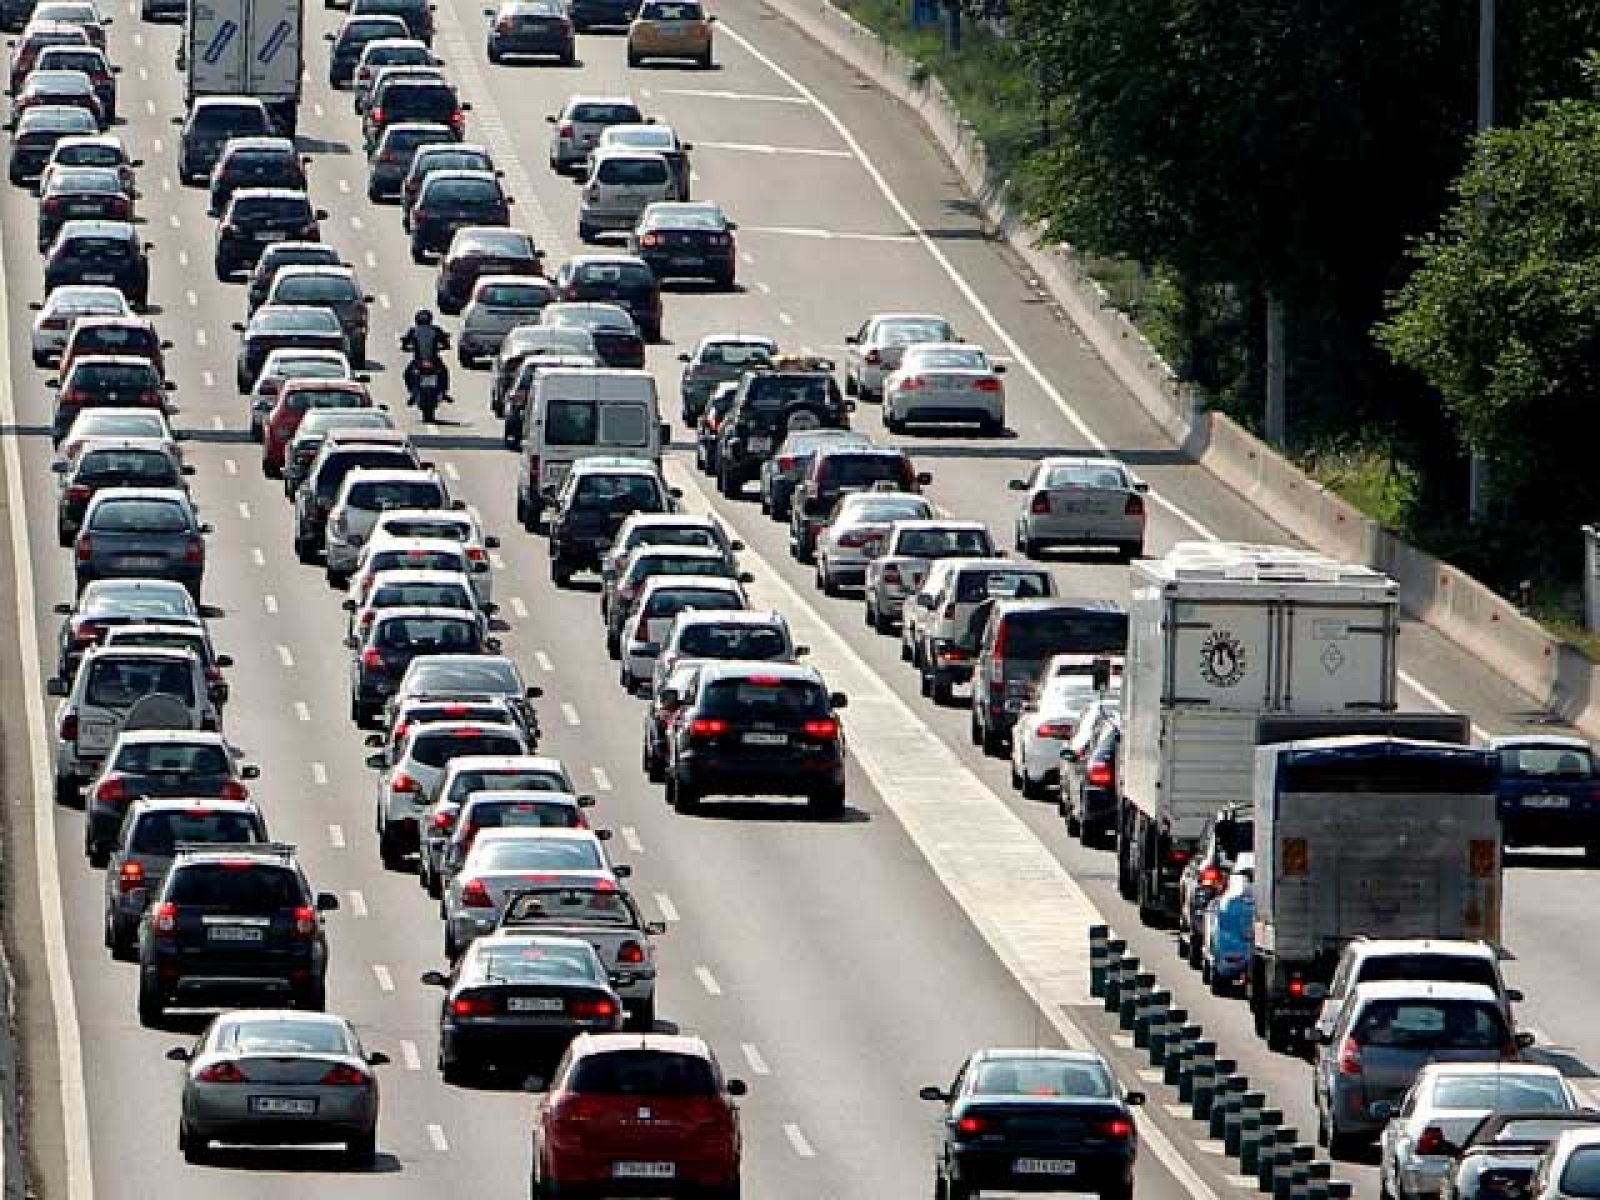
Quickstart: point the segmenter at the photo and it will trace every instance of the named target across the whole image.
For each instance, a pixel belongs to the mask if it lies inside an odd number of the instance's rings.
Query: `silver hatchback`
[[[1027,478],[1011,480],[1010,489],[1023,494],[1023,504],[1015,519],[1016,549],[1032,559],[1048,547],[1114,547],[1125,559],[1141,556],[1144,551],[1147,483],[1133,476],[1119,460],[1106,457],[1063,456],[1041,459]]]

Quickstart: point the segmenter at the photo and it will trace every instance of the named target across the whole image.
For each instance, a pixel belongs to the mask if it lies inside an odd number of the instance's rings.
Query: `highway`
[[[746,543],[757,594],[787,612],[821,668],[853,698],[845,715],[854,760],[847,820],[818,824],[791,804],[732,804],[695,819],[676,817],[639,770],[639,701],[623,696],[603,647],[594,588],[551,589],[543,543],[513,522],[514,456],[501,448],[483,373],[455,370],[455,405],[418,442],[503,542],[496,584],[509,650],[543,688],[544,745],[592,788],[646,913],[671,923],[658,945],[663,1021],[707,1035],[729,1073],[747,1079],[745,1193],[757,1200],[885,1200],[931,1193],[935,1122],[916,1087],[947,1080],[975,1046],[1061,1041],[1083,1000],[1083,924],[1103,913],[1306,1135],[1311,1129],[1305,1064],[1264,1051],[1240,1002],[1215,999],[1115,894],[1111,858],[1071,843],[1054,811],[1011,794],[1005,766],[969,746],[964,711],[931,707],[896,647],[864,626],[858,598],[824,600],[753,501],[724,502],[677,452],[668,467],[692,507],[714,507]],[[382,870],[372,829],[374,777],[347,708],[340,596],[293,556],[281,486],[262,477],[232,373],[244,288],[214,281],[204,193],[177,183],[173,118],[181,113],[176,26],[145,24],[125,5],[109,33],[128,121],[117,130],[138,157],[157,324],[176,345],[168,358],[210,537],[206,598],[228,612],[214,627],[219,648],[236,658],[227,731],[264,773],[254,788],[276,837],[299,844],[313,882],[344,900],[330,920],[330,1004],[388,1054],[378,1168],[352,1176],[318,1152],[226,1154],[215,1167],[186,1167],[175,1145],[180,1071],[161,1054],[190,1035],[140,1029],[134,1011],[135,967],[111,962],[101,945],[101,878],[81,857],[82,816],[34,795],[49,828],[28,825],[20,754],[7,755],[8,808],[60,895],[60,942],[46,910],[17,954],[42,978],[50,947],[68,963],[77,1027],[58,1032],[68,1073],[81,1057],[83,1108],[66,1103],[66,1147],[41,1155],[51,1197],[70,1176],[104,1198],[434,1196],[465,1183],[481,1198],[527,1195],[529,1099],[516,1088],[446,1088],[434,1068],[437,997],[417,976],[442,964],[441,925],[413,877]],[[740,224],[740,291],[669,290],[664,343],[649,350],[668,412],[676,413],[677,352],[713,330],[757,331],[842,360],[843,336],[874,310],[938,311],[1010,364],[1007,438],[888,437],[867,405],[856,424],[911,447],[939,505],[1010,538],[1010,478],[1047,450],[1107,446],[1152,483],[1151,554],[1191,537],[1287,541],[1275,524],[1180,456],[976,218],[972,202],[914,122],[756,0],[722,0],[717,70],[627,69],[620,37],[583,36],[577,68],[487,65],[478,5],[440,0],[438,50],[472,107],[468,138],[489,143],[518,201],[513,220],[536,236],[552,264],[576,250],[576,188],[547,169],[545,117],[570,93],[629,92],[695,144],[696,198],[717,199]],[[18,602],[30,604],[35,646],[7,690],[47,713],[35,689],[54,661],[55,602],[71,597],[70,560],[54,543],[48,387],[28,359],[29,303],[41,295],[32,195],[10,186],[0,200],[9,399],[0,407]],[[311,8],[301,138],[325,230],[373,293],[374,391],[401,413],[397,335],[433,296],[433,271],[409,262],[396,209],[365,200],[365,165],[348,95],[326,88],[324,33],[340,14]],[[1587,906],[1600,884],[1575,858],[1513,859],[1506,898],[1512,984],[1528,994],[1520,1016],[1577,1076],[1600,1057],[1600,1034],[1586,1018],[1583,985],[1600,973],[1600,921]],[[1410,625],[1402,653],[1408,705],[1458,708],[1491,733],[1539,723],[1533,703],[1425,628]],[[1219,1164],[1157,1103],[1146,1118],[1140,1196],[1233,1195]],[[1064,592],[1126,599],[1126,568],[1076,560],[1055,566]],[[20,704],[3,716],[8,746],[46,746]],[[1371,1168],[1340,1168],[1376,1195]]]

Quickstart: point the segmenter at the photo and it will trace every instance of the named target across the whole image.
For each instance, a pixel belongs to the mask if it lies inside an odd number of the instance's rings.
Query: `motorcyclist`
[[[420,308],[414,315],[414,324],[400,339],[401,349],[412,355],[404,370],[404,381],[410,396],[415,399],[417,368],[421,362],[431,362],[441,378],[441,395],[448,392],[449,376],[443,353],[451,346],[449,333],[434,323],[433,312]]]

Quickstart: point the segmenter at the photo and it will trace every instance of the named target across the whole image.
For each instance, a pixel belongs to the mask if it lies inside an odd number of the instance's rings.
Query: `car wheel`
[[[1025,534],[1019,528],[1016,540],[1016,550],[1030,561],[1039,557],[1040,545],[1037,539]]]
[[[985,727],[981,735],[981,746],[986,756],[998,758],[1005,754],[1006,747],[1006,740],[1003,735],[992,729]]]
[[[819,561],[817,569],[818,585],[825,596],[832,597],[837,597],[841,595],[841,590],[831,574],[827,569],[825,561]]]
[[[626,53],[627,65],[631,68],[635,68],[640,66],[642,62],[641,57],[630,47]]]
[[[879,611],[874,611],[872,615],[872,628],[881,635],[890,635],[893,631],[894,619],[887,614]]]
[[[404,855],[397,838],[389,829],[385,828],[380,833],[380,842],[379,847],[381,863],[386,870],[398,872],[404,868]]]
[[[363,1134],[353,1138],[346,1144],[345,1157],[347,1162],[356,1167],[371,1167],[376,1159],[376,1138],[375,1131],[368,1131]]]
[[[313,565],[316,560],[315,546],[308,540],[297,537],[294,541],[294,549],[299,562],[306,565]]]
[[[201,1138],[192,1133],[186,1123],[180,1122],[178,1136],[178,1147],[185,1161],[191,1164],[202,1164],[208,1160],[209,1143],[207,1139]]]
[[[410,252],[413,262],[419,264],[424,264],[427,259],[427,254],[425,244],[413,235],[410,242]]]
[[[897,435],[905,432],[905,423],[885,408],[883,419],[883,423],[887,431]]]
[[[607,656],[613,660],[620,660],[620,638],[614,633],[608,631],[605,640]]]
[[[231,277],[232,271],[231,264],[225,259],[219,255],[214,258],[214,272],[217,279],[224,282],[228,281]]]
[[[1189,965],[1193,968],[1204,971],[1203,947],[1200,938],[1191,932],[1186,945],[1186,957]]]
[[[929,694],[935,705],[941,707],[950,705],[953,701],[953,685],[948,676],[934,668],[930,668],[930,689]]]
[[[845,809],[845,789],[842,784],[812,795],[809,799],[808,806],[811,812],[816,816],[827,819],[836,819],[843,816]]]
[[[488,60],[491,64],[498,65],[503,62],[503,53],[495,46],[491,43],[487,48],[487,56]]]
[[[628,1004],[627,1009],[628,1017],[627,1022],[628,1028],[643,1032],[653,1032],[656,1024],[656,1009],[654,996]]]
[[[1119,556],[1125,561],[1130,561],[1144,556],[1144,550],[1143,541],[1124,544],[1119,551]]]
[[[859,389],[857,381],[855,377],[847,372],[845,380],[845,385],[844,389],[847,396],[853,397],[858,395]]]
[[[86,839],[86,856],[90,866],[97,870],[103,870],[108,866],[111,855],[111,848],[102,843]]]
[[[54,800],[59,805],[75,808],[82,807],[83,802],[80,790],[76,780],[69,776],[59,776],[55,776],[54,792]]]
[[[987,419],[980,423],[980,431],[982,435],[992,437],[1000,436],[1005,430],[1003,419]]]
[[[1032,800],[1038,800],[1043,798],[1045,791],[1045,784],[1041,781],[1035,781],[1024,772],[1021,778],[1021,785],[1020,790],[1023,797]]]
[[[580,220],[578,224],[578,234],[580,241],[586,244],[592,243],[595,239],[597,230],[592,224]]]
[[[315,1012],[322,1012],[326,1010],[326,990],[325,983],[318,982],[296,996],[294,1002],[294,1007],[302,1011]]]
[[[349,573],[329,568],[325,570],[325,578],[329,587],[342,590],[347,587],[349,579]]]
[[[668,800],[672,808],[681,815],[693,815],[700,810],[700,794],[692,786],[686,785],[670,776],[667,782]]]
[[[626,665],[624,663],[619,669],[619,684],[625,692],[629,695],[635,694],[637,685]]]
[[[141,1026],[148,1028],[161,1028],[164,1016],[164,1003],[158,989],[141,974],[137,1004],[138,1015]]]
[[[552,560],[550,570],[551,580],[555,586],[564,588],[570,585],[572,571],[555,560]]]

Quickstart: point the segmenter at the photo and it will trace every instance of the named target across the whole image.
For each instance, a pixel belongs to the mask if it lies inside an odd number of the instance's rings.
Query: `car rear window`
[[[991,570],[962,572],[957,581],[956,600],[961,603],[972,603],[991,598],[1023,598],[1031,596],[1043,597],[1051,593],[1050,578],[1047,573],[1039,571],[998,570]]]
[[[243,136],[269,133],[267,118],[263,109],[252,106],[227,107],[223,106],[206,106],[195,111],[191,128],[209,139],[226,135]]]
[[[656,282],[654,274],[649,267],[641,263],[620,263],[606,262],[580,264],[574,271],[574,278],[580,284],[603,285],[614,285],[632,288],[652,288]]]
[[[524,827],[573,828],[581,826],[580,809],[570,800],[475,801],[469,805],[469,810],[462,814],[463,823],[480,828],[511,828]]]
[[[1468,1000],[1418,998],[1375,1000],[1365,1004],[1352,1035],[1363,1046],[1426,1051],[1434,1049],[1498,1049],[1510,1041],[1504,1020],[1493,1004]]]
[[[665,184],[669,177],[669,171],[665,162],[659,159],[608,157],[601,161],[597,175],[598,182],[607,184],[629,186],[648,186]]]
[[[1044,484],[1048,488],[1080,488],[1125,489],[1129,486],[1127,476],[1118,468],[1107,465],[1056,466],[1048,471]]]
[[[854,454],[824,455],[818,467],[818,479],[828,485],[838,488],[864,485],[882,481],[900,482],[909,478],[911,474],[909,461],[899,456],[885,456]]]
[[[600,982],[593,953],[582,948],[509,942],[504,944],[481,942],[464,973],[471,979],[527,984],[562,981],[577,978],[596,983]]]
[[[321,305],[344,304],[361,300],[362,295],[352,279],[338,276],[290,276],[279,280],[273,291],[273,303]]]
[[[103,260],[107,259],[118,262],[126,261],[133,256],[132,244],[128,238],[109,236],[75,235],[61,243],[60,258],[67,260],[77,260],[86,259]]]
[[[1004,618],[1004,654],[1009,659],[1036,659],[1062,652],[1120,652],[1125,645],[1127,630],[1126,617],[1120,613],[1068,615],[1064,613],[1046,611],[1035,613],[1009,613]]]
[[[123,325],[107,325],[101,326],[79,327],[72,342],[75,355],[92,354],[153,354],[159,345],[157,337],[152,329]]]
[[[698,555],[644,554],[636,561],[628,573],[628,578],[633,581],[656,575],[671,574],[698,574],[731,576],[730,566],[724,559]]]
[[[176,502],[115,497],[97,506],[89,523],[92,530],[98,533],[176,533],[190,531],[191,525],[186,507]]]
[[[279,196],[236,196],[230,207],[231,218],[236,221],[311,221],[311,210],[308,198],[298,195]]]
[[[631,551],[645,545],[656,546],[672,546],[706,548],[720,548],[720,543],[711,531],[702,527],[645,526],[638,530],[624,549]]]
[[[416,734],[407,754],[423,766],[442,768],[453,758],[468,755],[516,755],[524,752],[525,748],[516,738],[500,734],[425,733]]]
[[[317,409],[347,409],[361,407],[362,399],[359,394],[341,389],[327,389],[297,388],[288,392],[284,399],[290,411],[307,411]]]
[[[498,186],[491,180],[436,178],[428,182],[425,189],[426,201],[430,203],[439,203],[488,205],[498,203],[501,197]]]
[[[415,693],[521,694],[524,686],[512,667],[504,661],[489,661],[478,663],[422,663],[412,670],[408,678],[413,686],[409,690]],[[522,753],[520,749],[510,753]]]
[[[265,832],[256,816],[235,811],[216,811],[199,805],[182,811],[157,811],[143,814],[137,819],[131,834],[129,847],[134,853],[166,856],[173,854],[178,843],[250,843],[264,840]]]
[[[391,480],[386,481],[363,481],[352,485],[347,496],[347,502],[351,507],[367,510],[382,510],[394,508],[442,508],[447,502],[442,485],[431,480]]]
[[[87,363],[80,360],[74,364],[67,381],[67,387],[79,387],[94,390],[113,390],[134,391],[159,388],[160,379],[153,366],[147,363]]]
[[[745,401],[758,409],[775,411],[799,404],[828,405],[837,394],[837,389],[831,377],[816,375],[764,375],[750,381]]]
[[[56,161],[61,164],[93,166],[120,166],[124,160],[121,152],[113,146],[90,144],[62,148],[57,156]]]
[[[1519,1076],[1506,1073],[1497,1073],[1480,1076],[1443,1076],[1436,1081],[1432,1101],[1436,1108],[1486,1111],[1501,1110],[1539,1110],[1562,1111],[1572,1107],[1559,1080],[1546,1076]]]
[[[604,865],[597,844],[589,840],[530,837],[477,843],[472,866],[478,870],[507,871],[529,870],[574,871],[600,870]]]
[[[629,104],[584,103],[573,107],[569,115],[571,120],[581,123],[615,124],[632,123],[643,123],[642,115],[636,106]]]
[[[304,904],[307,898],[298,875],[286,868],[241,860],[237,863],[195,864],[173,871],[165,899],[181,907],[189,906],[254,916],[266,916]]]
[[[683,630],[677,644],[677,650],[685,656],[717,659],[768,660],[784,658],[789,652],[788,640],[777,627],[746,624],[707,624],[697,623]]]
[[[411,517],[401,518],[390,517],[382,521],[381,527],[385,533],[398,537],[441,539],[465,543],[471,534],[471,528],[463,522],[443,519],[415,518]]]
[[[1595,778],[1595,760],[1587,748],[1560,746],[1529,746],[1503,747],[1499,752],[1501,772],[1507,776],[1556,780],[1582,780]]]
[[[712,1096],[718,1091],[715,1075],[708,1061],[698,1056],[640,1048],[585,1055],[574,1064],[566,1085],[573,1092],[591,1094],[657,1096]]]
[[[438,583],[385,584],[374,590],[370,603],[373,608],[402,607],[433,607],[468,610],[475,606],[470,590],[465,584]]]
[[[466,572],[467,566],[463,555],[440,549],[411,548],[379,551],[372,556],[371,567],[372,572],[394,569],[415,569]]]
[[[384,622],[374,635],[374,644],[389,649],[417,653],[471,652],[479,643],[479,629],[475,621],[440,617],[402,617]]]
[[[519,893],[508,902],[506,916],[507,923],[531,921],[549,918],[581,921],[587,923],[631,927],[635,924],[635,914],[625,898],[617,891],[592,888],[542,888],[529,892]]]
[[[1385,954],[1368,956],[1362,959],[1354,983],[1402,981],[1452,982],[1480,984],[1499,991],[1500,983],[1493,965],[1482,957],[1435,954]]]
[[[90,451],[82,457],[76,476],[79,482],[113,479],[126,479],[145,484],[163,484],[176,482],[179,477],[171,459],[164,453],[157,451]]]
[[[474,792],[493,790],[566,792],[568,786],[565,780],[550,772],[511,770],[475,770],[461,772],[454,778],[448,798],[453,802],[460,802]]]
[[[225,749],[212,743],[199,745],[167,742],[144,743],[123,744],[116,755],[114,769],[121,772],[144,775],[231,775],[231,764]]]
[[[662,508],[662,491],[656,479],[648,475],[587,473],[579,480],[574,493],[574,502],[582,506],[597,507],[613,505],[621,509],[630,506],[640,509],[652,510]],[[552,422],[558,412],[580,412],[586,410],[592,415],[593,409],[590,405],[552,405]],[[549,436],[547,423],[547,441],[554,445],[588,443],[575,441],[571,443]]]
[[[700,5],[686,0],[671,0],[663,3],[646,3],[640,15],[641,19],[668,21],[688,20],[697,21],[704,18]]]
[[[752,677],[712,680],[704,688],[700,708],[708,715],[736,716],[742,719],[759,719],[764,715],[797,716],[822,716],[828,713],[828,694],[819,683],[802,679]]]
[[[978,530],[916,530],[907,532],[899,541],[899,552],[904,555],[933,559],[952,556],[987,554],[991,548],[987,534]]]
[[[744,606],[739,595],[729,590],[669,587],[653,591],[645,603],[643,615],[652,619],[673,616],[686,611],[715,611],[742,610]],[[712,572],[684,572],[707,574]]]
[[[483,304],[500,307],[509,307],[532,311],[541,308],[553,298],[551,288],[543,284],[531,282],[514,283],[513,282],[487,284],[478,290],[478,299]]]
[[[158,660],[95,661],[85,692],[85,702],[91,705],[118,708],[129,707],[143,697],[157,693],[179,697],[186,705],[194,702],[192,673],[187,662],[164,659]]]
[[[1111,1099],[1115,1092],[1106,1068],[1092,1062],[1072,1062],[1040,1058],[982,1061],[975,1074],[972,1089],[975,1094],[992,1096],[1069,1097],[1088,1099]]]

